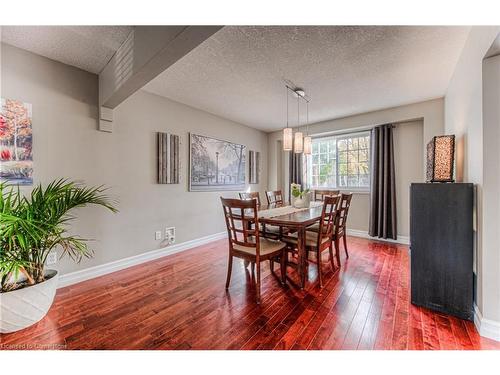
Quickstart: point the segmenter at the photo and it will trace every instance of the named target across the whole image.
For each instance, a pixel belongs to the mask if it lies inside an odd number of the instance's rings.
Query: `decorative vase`
[[[0,293],[0,333],[4,334],[21,330],[30,326],[41,320],[47,313],[52,305],[55,295],[58,283],[58,272],[54,270],[46,270],[45,274],[46,280],[37,284],[8,292]]]
[[[295,197],[295,198],[292,204],[296,208],[304,208],[304,203],[305,205],[304,199],[300,197]]]
[[[307,192],[309,193],[304,194],[303,200],[304,202],[303,206],[304,208],[308,208],[310,207],[311,199],[311,192]]]

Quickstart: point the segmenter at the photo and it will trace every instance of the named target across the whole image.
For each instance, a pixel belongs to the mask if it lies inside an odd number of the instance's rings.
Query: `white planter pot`
[[[0,333],[5,333],[14,332],[28,327],[40,321],[47,313],[53,302],[58,283],[58,273],[54,270],[47,270],[46,273],[47,280],[38,284],[20,289],[4,293],[0,293]]]
[[[298,197],[296,197],[293,202],[292,205],[296,208],[304,208],[304,200],[302,198]]]

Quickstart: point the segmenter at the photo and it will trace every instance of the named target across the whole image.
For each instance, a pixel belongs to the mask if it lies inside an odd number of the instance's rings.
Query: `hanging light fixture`
[[[312,139],[309,135],[308,126],[309,126],[308,109],[308,101],[306,101],[306,136],[304,137],[303,146],[303,151],[305,155],[310,155],[312,152]]]
[[[303,151],[303,134],[300,130],[300,97],[301,97],[297,89],[296,93],[297,97],[297,120],[298,128],[299,130],[295,133],[294,144],[294,152],[297,153],[302,153]]]
[[[283,150],[286,151],[291,151],[293,147],[293,129],[289,127],[288,114],[289,111],[288,106],[288,88],[289,87],[285,86],[286,90],[286,126],[283,130]]]

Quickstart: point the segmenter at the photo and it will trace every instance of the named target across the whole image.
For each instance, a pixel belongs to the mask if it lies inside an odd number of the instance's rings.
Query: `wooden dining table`
[[[291,231],[297,232],[297,239],[298,257],[297,268],[300,280],[299,284],[302,290],[305,286],[307,273],[307,253],[305,244],[306,228],[320,220],[322,211],[322,202],[311,202],[311,206],[308,208],[297,209],[290,205],[286,204],[263,205],[258,208],[258,215],[260,224],[276,226],[282,228],[286,228]]]

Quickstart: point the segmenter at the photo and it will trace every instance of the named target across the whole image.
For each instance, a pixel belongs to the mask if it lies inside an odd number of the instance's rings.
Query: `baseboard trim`
[[[181,243],[165,247],[134,256],[96,266],[73,272],[61,275],[59,279],[58,289],[64,287],[87,280],[114,272],[153,260],[170,255],[184,251],[221,239],[226,238],[227,232],[222,232]]]
[[[476,304],[474,304],[474,323],[480,335],[480,336],[488,338],[496,341],[500,341],[500,322],[495,321],[487,319],[483,317],[481,312]]]
[[[408,236],[404,236],[398,235],[398,239],[397,240],[389,239],[384,239],[380,238],[372,237],[367,232],[359,230],[347,229],[347,234],[351,236],[363,238],[380,241],[409,245],[410,241]]]

